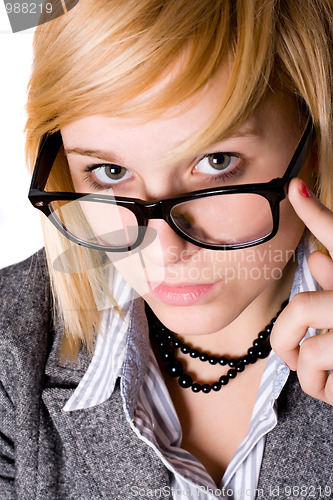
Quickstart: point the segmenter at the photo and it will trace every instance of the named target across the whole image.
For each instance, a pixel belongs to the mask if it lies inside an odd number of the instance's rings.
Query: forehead
[[[218,80],[214,80],[195,96],[179,106],[170,108],[167,112],[156,118],[149,120],[142,120],[136,113],[131,117],[113,117],[102,115],[89,116],[75,121],[62,128],[62,135],[66,151],[80,148],[93,149],[104,149],[108,146],[113,149],[123,149],[127,147],[148,147],[152,149],[158,149],[158,145],[163,144],[163,149],[176,149],[206,126],[214,112],[221,90]],[[293,127],[294,117],[297,115],[294,102],[287,103],[285,96],[271,93],[267,95],[250,117],[246,120],[230,135],[226,137],[222,131],[218,141],[232,137],[265,137],[265,128],[282,125],[287,128]]]
[[[218,75],[210,80],[200,91],[179,104],[166,108],[162,113],[159,109],[147,116],[145,110],[145,102],[152,100],[158,95],[162,96],[172,76],[171,72],[153,86],[131,101],[127,102],[126,107],[129,111],[125,116],[114,116],[106,109],[104,114],[98,114],[82,118],[62,128],[65,139],[68,133],[79,135],[90,129],[90,131],[99,129],[99,133],[105,130],[106,135],[111,132],[116,133],[118,129],[123,132],[127,131],[132,134],[139,130],[146,130],[149,134],[167,127],[172,135],[173,128],[180,142],[184,140],[187,133],[191,135],[204,126],[208,122],[222,97],[228,80],[228,73],[224,65]]]
[[[67,145],[68,140],[85,141],[87,147],[97,146],[96,141],[101,145],[109,141],[113,148],[115,143],[120,144],[121,138],[130,139],[132,143],[140,138],[140,144],[162,140],[169,152],[165,162],[173,162],[187,158],[225,138],[237,135],[255,134],[260,135],[265,116],[270,111],[284,107],[284,102],[269,90],[265,90],[265,98],[256,106],[253,102],[249,104],[245,95],[241,96],[230,95],[230,90],[234,84],[234,57],[231,52],[227,51],[222,61],[209,79],[195,91],[195,83],[190,88],[180,79],[190,70],[193,51],[184,49],[160,73],[153,83],[134,97],[128,98],[120,110],[108,106],[109,99],[105,99],[103,111],[95,110],[92,102],[91,116],[86,116],[62,127],[63,137],[66,148],[72,144]],[[192,80],[196,81],[198,75],[192,75]],[[177,94],[185,96],[182,101]],[[231,100],[235,105],[231,107]],[[185,93],[183,87],[187,88]]]

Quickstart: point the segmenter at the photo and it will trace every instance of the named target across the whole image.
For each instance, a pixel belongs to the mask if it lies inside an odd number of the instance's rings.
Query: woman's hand
[[[295,295],[276,322],[271,335],[272,348],[291,370],[296,370],[302,389],[311,396],[327,403],[333,405],[333,372],[328,376],[327,370],[333,370],[333,227],[333,213],[322,204],[300,179],[296,178],[290,182],[288,194],[289,199],[298,215],[309,229],[329,251],[331,258],[318,251],[312,253],[308,260],[310,272],[322,288],[323,291],[305,292]],[[300,347],[299,343],[310,326],[316,329],[332,329],[332,331],[322,335],[318,335],[304,340]]]

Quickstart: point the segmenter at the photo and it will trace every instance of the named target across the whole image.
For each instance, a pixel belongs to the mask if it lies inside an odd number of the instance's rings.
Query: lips
[[[198,303],[204,300],[216,287],[217,283],[201,284],[187,284],[189,283],[175,284],[162,283],[158,285],[151,284],[151,290],[153,295],[159,300],[167,305],[182,306],[186,306]]]

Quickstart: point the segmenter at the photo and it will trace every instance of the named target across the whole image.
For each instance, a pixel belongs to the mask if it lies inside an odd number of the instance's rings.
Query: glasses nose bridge
[[[149,220],[156,219],[166,220],[164,213],[162,200],[157,200],[159,201],[145,203],[143,207],[144,209],[144,214],[147,221]]]

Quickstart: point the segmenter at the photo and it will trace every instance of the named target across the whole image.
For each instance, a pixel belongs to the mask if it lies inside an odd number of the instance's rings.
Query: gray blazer
[[[118,385],[109,400],[97,406],[72,412],[63,412],[62,408],[73,392],[89,365],[90,358],[85,350],[80,351],[77,365],[61,364],[57,354],[63,326],[52,324],[50,313],[50,292],[44,252],[40,251],[26,261],[2,270],[0,274],[0,472],[0,499],[38,500],[71,499],[75,500],[153,498],[168,498],[169,474],[152,449],[136,437],[126,422]],[[267,438],[258,487],[258,498],[333,498],[333,408],[304,394],[300,388],[295,373],[291,375],[279,399],[279,423]],[[307,488],[307,495],[296,494],[290,495],[288,487]]]

